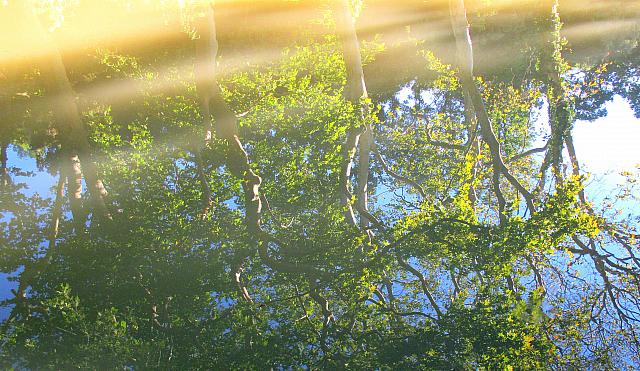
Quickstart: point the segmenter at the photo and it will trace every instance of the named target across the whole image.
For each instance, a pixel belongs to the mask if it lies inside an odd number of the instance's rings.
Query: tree
[[[350,369],[604,368],[637,366],[640,283],[638,216],[613,214],[611,205],[591,203],[571,134],[575,119],[601,116],[603,104],[617,94],[633,101],[637,57],[633,59],[636,34],[617,33],[610,42],[618,48],[609,55],[580,50],[571,56],[562,32],[580,13],[570,2],[544,1],[527,10],[498,3],[452,0],[444,3],[355,1],[186,2],[80,1],[54,6],[47,2],[7,2],[2,11],[22,11],[19,36],[38,48],[24,48],[20,66],[14,56],[2,56],[2,120],[1,268],[18,286],[1,304],[11,313],[3,319],[0,353],[4,367],[41,369],[81,368]],[[172,37],[143,44],[111,39],[82,47],[82,52],[64,48],[88,19],[97,27],[122,26],[130,18]],[[15,154],[37,157],[41,168],[59,176],[50,199],[25,193],[20,178],[27,171],[8,166]],[[487,40],[504,38],[507,33],[515,42],[504,47],[514,58],[486,67],[491,51]],[[624,205],[637,202],[635,174],[626,173],[628,181],[616,199]],[[542,135],[531,117],[548,107],[548,128]]]

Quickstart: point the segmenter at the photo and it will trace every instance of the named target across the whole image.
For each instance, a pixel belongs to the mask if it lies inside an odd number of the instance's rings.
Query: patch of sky
[[[44,198],[52,197],[52,188],[57,181],[57,177],[53,176],[49,172],[40,170],[37,165],[35,158],[25,153],[14,146],[9,146],[7,153],[8,160],[7,165],[12,171],[11,178],[14,183],[23,183],[26,187],[20,190],[25,196],[30,197],[37,194]]]
[[[599,186],[608,188],[615,187],[622,178],[619,173],[623,171],[634,171],[640,164],[640,146],[638,141],[640,137],[640,119],[636,118],[629,102],[620,96],[615,96],[612,100],[606,103],[606,107],[608,114],[604,117],[591,121],[578,120],[574,125],[573,134],[574,142],[578,159],[581,161],[583,170],[596,176],[603,176]]]
[[[53,198],[53,193],[52,188],[57,181],[57,177],[39,169],[37,162],[34,157],[30,156],[14,146],[9,146],[7,153],[8,160],[7,165],[11,172],[11,179],[14,184],[25,184],[17,191],[27,197],[32,197],[37,195],[43,198]],[[9,278],[15,277],[21,273],[22,267],[12,273],[0,273],[0,301],[6,300],[13,297],[12,290],[17,290],[17,283]],[[0,211],[0,222],[8,222],[15,216],[12,212]],[[10,313],[12,306],[0,307],[0,321],[5,319]]]
[[[237,301],[227,296],[220,295],[219,293],[215,292],[211,292],[210,294],[211,300],[211,304],[216,307],[217,311],[221,311],[230,307],[231,307],[237,303]]]

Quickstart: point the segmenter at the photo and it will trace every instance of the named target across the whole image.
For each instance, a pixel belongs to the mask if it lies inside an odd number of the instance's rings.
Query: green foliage
[[[622,89],[597,86],[629,79],[637,64],[632,55],[572,77],[559,16],[550,9],[507,27],[507,31],[545,35],[523,39],[512,67],[475,77],[509,174],[530,191],[535,211],[528,209],[521,191],[503,176],[497,181],[506,203],[503,222],[499,222],[491,149],[479,127],[456,69],[431,41],[417,40],[409,27],[360,39],[367,86],[381,86],[356,105],[343,98],[347,75],[340,39],[333,34],[332,19],[315,20],[323,35],[296,35],[305,41],[288,45],[293,36],[276,28],[264,30],[274,45],[287,44],[287,48],[263,54],[242,49],[257,36],[234,29],[220,33],[219,83],[224,101],[237,116],[239,137],[251,168],[261,177],[261,236],[247,228],[246,180],[230,169],[228,158],[235,148],[215,137],[205,146],[202,111],[193,73],[193,20],[203,11],[192,2],[179,2],[180,34],[172,47],[100,48],[68,64],[68,75],[76,92],[90,153],[81,159],[84,174],[83,209],[89,215],[84,232],[75,230],[68,194],[60,200],[59,228],[51,243],[56,201],[28,191],[29,174],[16,166],[7,169],[10,180],[0,191],[0,271],[9,275],[12,283],[27,282],[25,297],[6,298],[1,304],[14,315],[4,321],[0,338],[0,366],[29,369],[372,369],[376,370],[610,368],[625,364],[623,349],[635,349],[637,320],[622,317],[616,309],[637,310],[637,215],[616,220],[583,201],[585,177],[546,173],[540,157],[522,155],[545,136],[532,120],[544,100],[564,98],[567,128]],[[68,152],[50,109],[34,102],[53,93],[43,72],[33,66],[17,69],[1,88],[0,144],[14,156],[32,156],[51,174],[68,176]],[[369,231],[348,224],[345,215],[343,176],[347,136],[371,125],[379,157],[371,152],[367,188],[372,223]],[[482,45],[501,34],[494,21],[509,12],[496,2],[476,2],[469,14]],[[400,46],[421,64],[402,79],[374,74]],[[109,218],[99,216],[93,185],[87,183],[88,159],[97,165],[97,176],[106,184]],[[378,8],[370,2],[350,1],[360,20],[367,21]],[[618,196],[621,202],[636,200],[633,174],[625,173],[629,180]],[[357,150],[348,187],[357,191],[362,155]],[[324,1],[307,12],[329,17]],[[549,88],[549,71],[560,80],[561,92]],[[60,21],[64,9],[57,2],[51,9]],[[271,6],[303,6],[295,2],[283,1]],[[632,84],[624,87],[627,98],[635,95]],[[132,7],[134,3],[113,1],[113,6]],[[152,8],[173,9],[169,1]],[[259,239],[270,260],[256,246]],[[587,249],[575,245],[585,238]],[[616,251],[605,242],[618,243]]]

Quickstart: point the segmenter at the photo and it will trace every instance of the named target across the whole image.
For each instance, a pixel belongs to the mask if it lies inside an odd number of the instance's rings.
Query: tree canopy
[[[121,368],[128,369],[601,369],[638,367],[640,315],[639,171],[624,172],[625,182],[608,197],[593,197],[585,187],[591,181],[574,146],[574,123],[606,116],[608,103],[616,96],[626,100],[640,119],[638,1],[378,0],[149,1],[137,0],[8,0],[0,4],[0,135],[0,268],[13,290],[1,299],[0,366],[19,369]],[[27,192],[34,172],[48,172],[55,180],[50,192]],[[35,158],[38,168],[13,167],[12,158]]]

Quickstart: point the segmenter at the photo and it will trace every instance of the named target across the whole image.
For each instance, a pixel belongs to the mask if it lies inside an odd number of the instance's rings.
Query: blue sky
[[[578,157],[583,164],[584,171],[603,175],[608,172],[632,171],[640,162],[640,119],[635,118],[628,102],[619,96],[615,96],[613,100],[607,103],[608,116],[592,121],[576,121],[573,133],[576,150]]]

